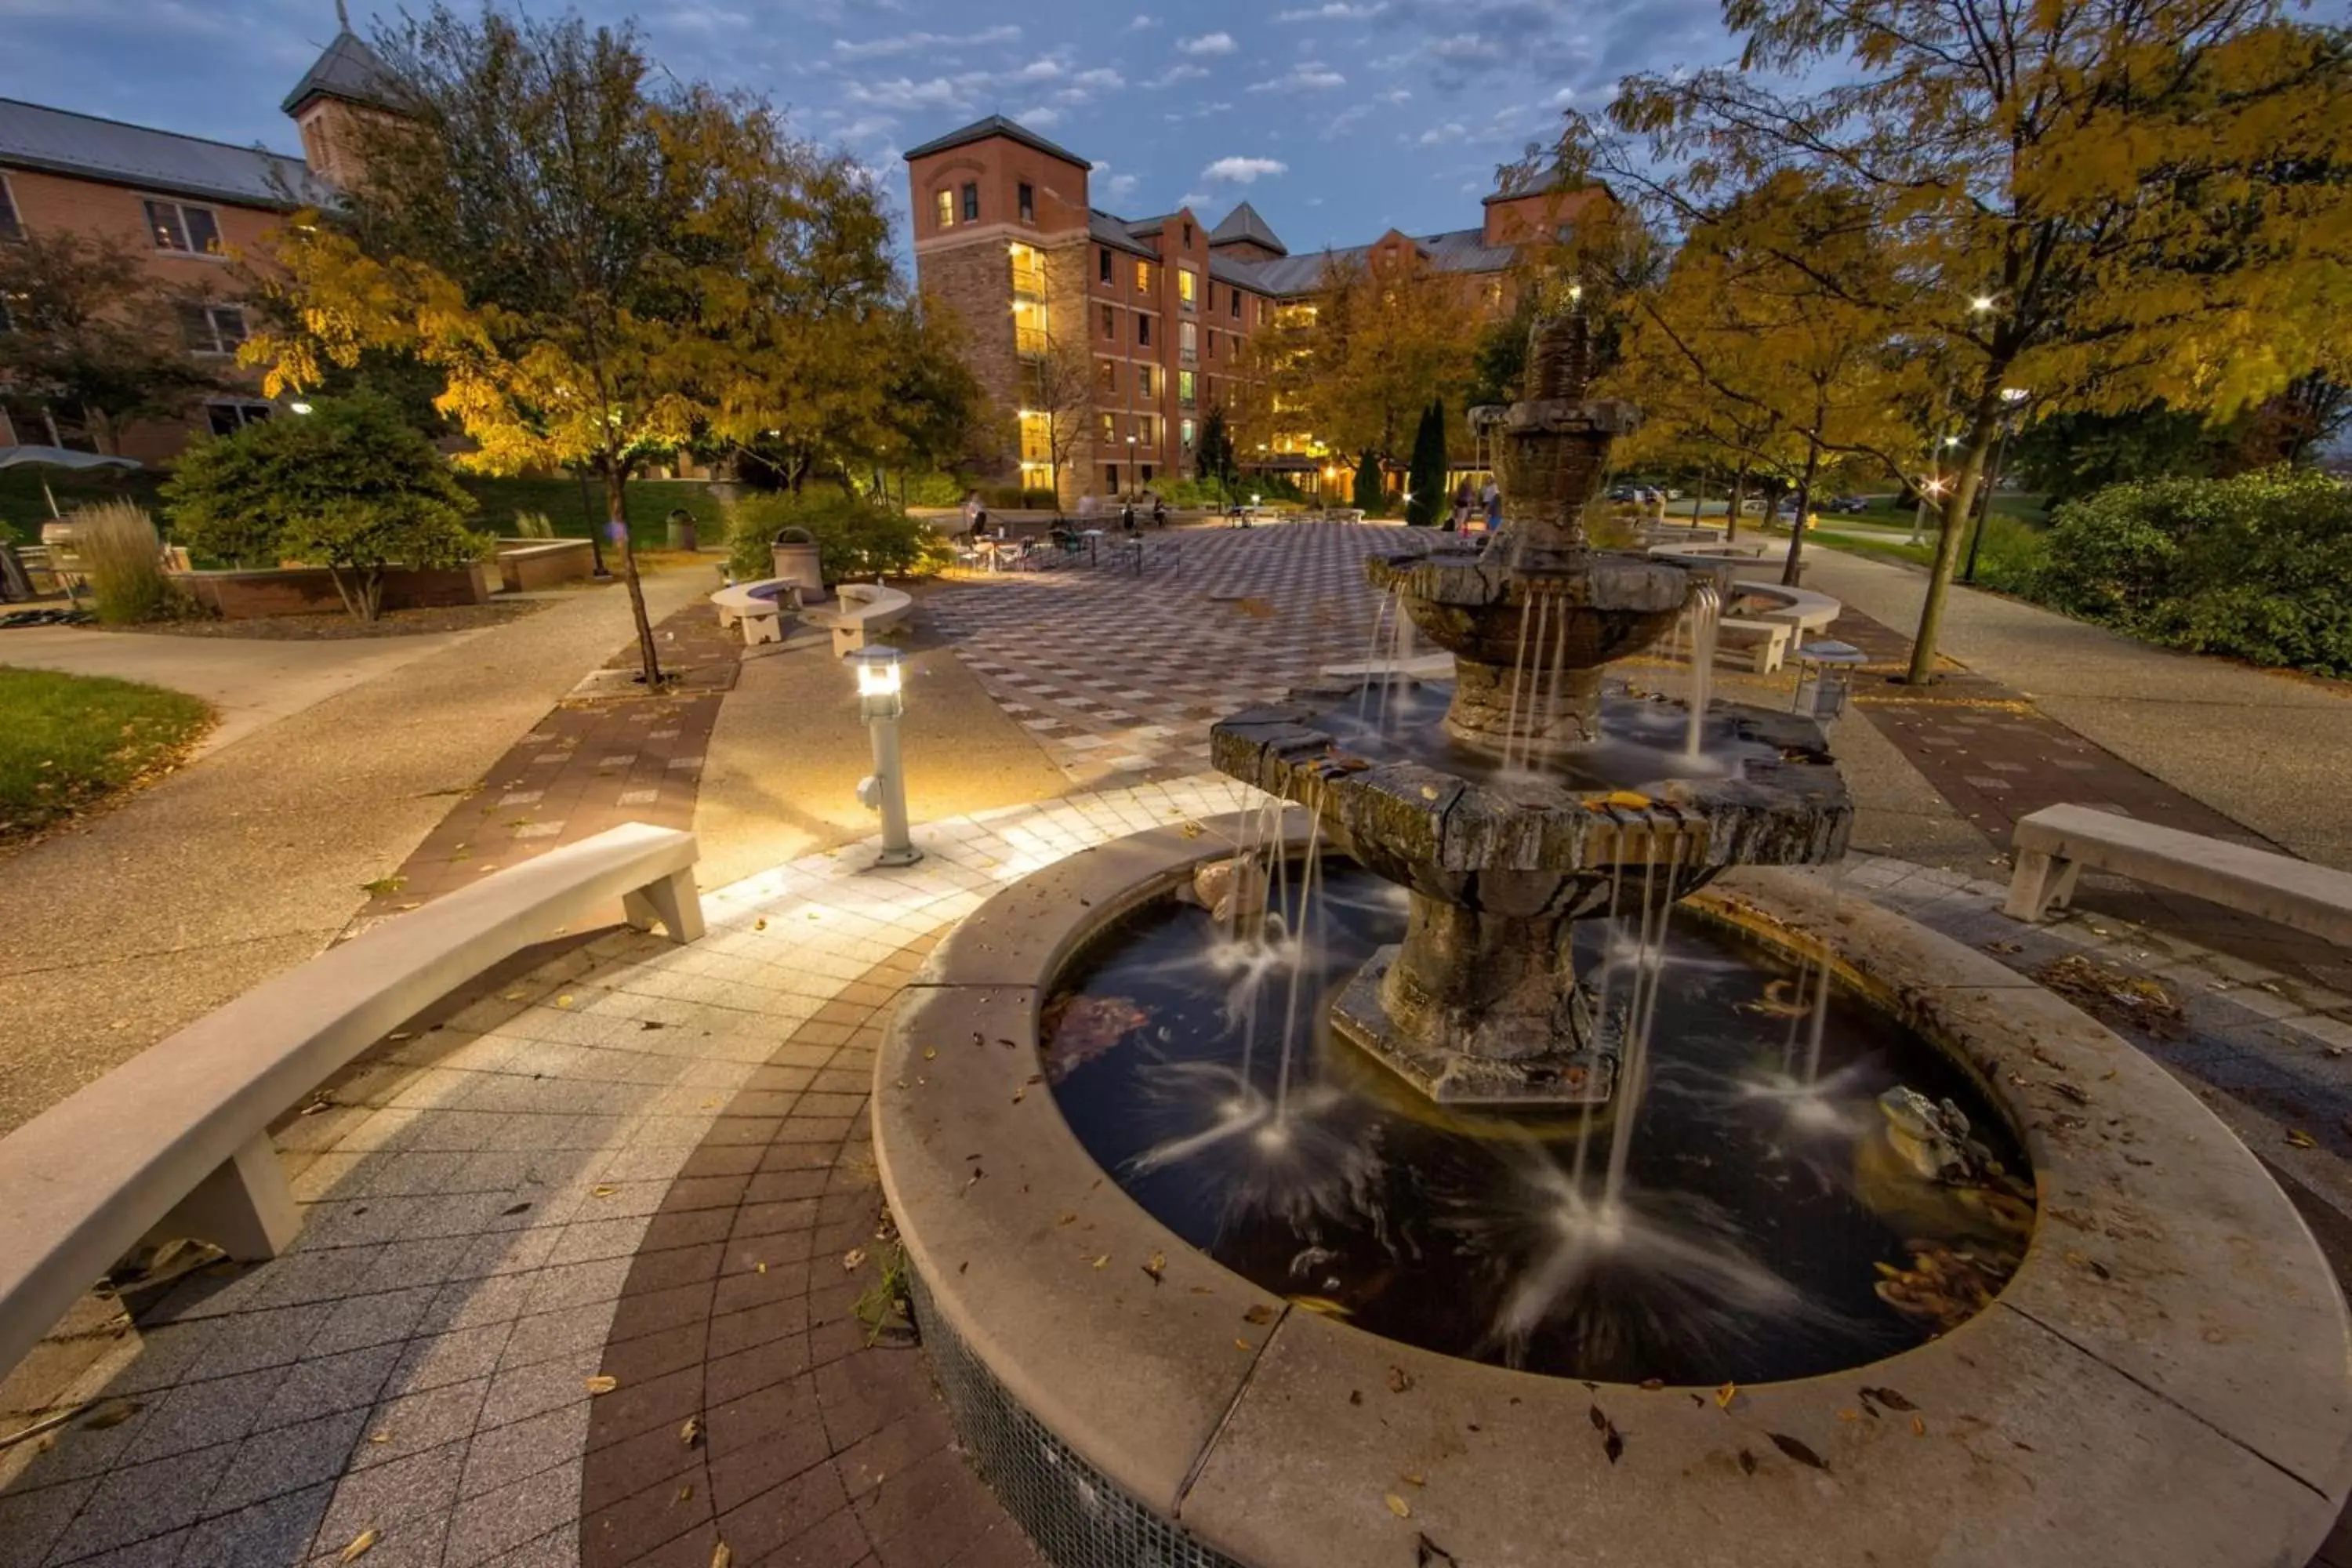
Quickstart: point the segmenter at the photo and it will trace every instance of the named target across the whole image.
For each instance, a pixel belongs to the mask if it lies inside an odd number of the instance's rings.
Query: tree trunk
[[[615,534],[639,646],[642,675],[648,693],[659,689],[662,675],[632,542],[626,522],[625,492],[625,472],[619,463],[608,458],[603,466],[607,502],[607,527]]]
[[[1796,494],[1796,509],[1790,523],[1791,533],[1781,580],[1783,586],[1799,585],[1802,571],[1801,555],[1807,520],[1811,511],[1812,488],[1818,470],[1820,446],[1817,435],[1809,432],[1806,462],[1800,478]]]
[[[1736,470],[1729,495],[1727,517],[1726,542],[1736,541],[1746,498],[1749,467],[1744,460]]]
[[[1934,683],[1936,649],[1946,600],[1968,531],[1967,523],[1984,472],[1998,420],[1994,393],[1989,391],[1979,395],[1972,415],[1961,465],[1944,503],[1937,547],[1916,629],[1906,680],[1911,685],[1925,686]]]

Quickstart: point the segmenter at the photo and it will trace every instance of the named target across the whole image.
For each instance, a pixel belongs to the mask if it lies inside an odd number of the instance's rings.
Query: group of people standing
[[[1500,490],[1493,477],[1489,476],[1482,488],[1475,486],[1467,476],[1459,484],[1454,497],[1452,511],[1444,527],[1446,531],[1470,532],[1481,526],[1489,534],[1499,531],[1502,521]]]

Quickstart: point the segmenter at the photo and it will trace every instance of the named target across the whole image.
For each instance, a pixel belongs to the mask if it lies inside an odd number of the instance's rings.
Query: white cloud
[[[1321,133],[1322,139],[1328,141],[1336,140],[1362,120],[1370,110],[1370,105],[1359,102],[1341,111],[1326,125]]]
[[[1148,15],[1138,14],[1129,24],[1129,31],[1142,31],[1155,28],[1161,25],[1159,19]]]
[[[1230,34],[1219,31],[1180,41],[1176,47],[1181,53],[1199,57],[1216,57],[1231,55],[1237,51],[1238,46]]]
[[[1189,63],[1179,63],[1171,66],[1160,76],[1143,84],[1148,89],[1164,89],[1189,80],[1205,78],[1210,74],[1205,68]]]
[[[1078,73],[1070,79],[1074,88],[1090,90],[1111,90],[1122,88],[1126,85],[1123,76],[1116,68],[1105,67],[1091,68]]]
[[[1119,174],[1112,176],[1105,184],[1105,193],[1111,201],[1123,202],[1135,192],[1139,179],[1132,174]]]
[[[1458,121],[1449,121],[1424,131],[1417,139],[1418,144],[1426,146],[1448,144],[1464,141],[1467,134],[1465,127]]]
[[[1441,62],[1456,65],[1471,64],[1499,65],[1511,58],[1508,47],[1500,40],[1467,32],[1433,40],[1423,46],[1425,52]]]
[[[1005,83],[1025,83],[1057,79],[1063,77],[1066,68],[1063,60],[1048,57],[1034,60],[1008,73],[994,73],[992,79]],[[988,78],[991,73],[973,73],[978,77]]]
[[[949,49],[1017,42],[1023,31],[1018,26],[1009,24],[990,27],[969,35],[945,35],[922,31],[858,42],[835,38],[833,47],[838,58],[846,60],[867,59],[938,49]]]
[[[1286,89],[1299,90],[1321,90],[1345,86],[1345,76],[1321,62],[1308,61],[1296,66],[1285,76],[1252,84],[1248,90],[1255,92],[1275,91]]]
[[[1376,102],[1391,105],[1400,105],[1411,100],[1412,95],[1409,89],[1397,88],[1377,95]]]
[[[905,112],[962,109],[969,101],[966,89],[946,78],[933,78],[920,82],[904,77],[878,81],[851,80],[844,90],[849,101],[884,110]]]
[[[1275,19],[1281,23],[1320,21],[1370,20],[1382,15],[1390,9],[1387,0],[1372,0],[1369,3],[1351,4],[1345,0],[1330,0],[1320,6],[1286,11],[1278,14]]]
[[[1013,116],[1016,121],[1029,127],[1038,129],[1049,129],[1059,123],[1063,117],[1059,110],[1049,106],[1036,105]]]
[[[1205,181],[1252,184],[1262,176],[1276,175],[1287,173],[1287,165],[1279,160],[1262,157],[1229,156],[1213,162],[1202,170],[1201,177]]]
[[[1196,193],[1185,194],[1177,205],[1179,208],[1199,209],[1210,204],[1214,198],[1204,193]]]

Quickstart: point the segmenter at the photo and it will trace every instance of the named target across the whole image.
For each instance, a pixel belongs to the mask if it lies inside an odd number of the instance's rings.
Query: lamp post
[[[1853,674],[1868,658],[1859,647],[1841,641],[1821,639],[1802,645],[1795,653],[1800,673],[1792,701],[1792,710],[1811,716],[1826,731],[1843,714],[1850,698]]]
[[[881,848],[875,865],[881,868],[908,867],[923,858],[909,839],[899,745],[898,721],[905,710],[899,651],[886,645],[872,644],[847,656],[856,668],[861,716],[869,723],[874,772],[856,787],[859,803],[879,813],[882,820]]]
[[[1991,474],[1983,493],[1963,575],[1964,582],[1970,584],[1975,582],[1979,554],[1989,518],[1992,494],[2000,480],[2005,462],[2005,447],[2012,422],[2011,413],[2030,395],[2023,388],[2001,388],[2000,396],[2004,405],[2001,426],[1998,436]]]

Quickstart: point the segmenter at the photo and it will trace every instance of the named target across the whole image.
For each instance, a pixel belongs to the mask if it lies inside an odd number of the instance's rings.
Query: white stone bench
[[[2018,822],[2011,843],[2016,864],[2004,912],[2021,921],[2038,921],[2067,904],[2085,867],[2179,891],[2352,948],[2352,874],[2252,847],[2074,805],[2058,805],[2033,813]]]
[[[1784,622],[1801,632],[1822,632],[1838,618],[1843,607],[1841,600],[1817,591],[1778,584],[1741,580],[1733,584],[1732,598],[1767,601],[1768,606],[1751,612],[1753,618],[1767,621]]]
[[[730,585],[709,595],[723,627],[740,625],[746,647],[781,641],[783,613],[801,610],[800,592],[796,584],[781,577]]]
[[[1726,617],[1719,622],[1718,634],[1734,634],[1756,639],[1752,656],[1753,671],[1759,675],[1770,674],[1781,668],[1796,628],[1785,621]]]
[[[504,959],[619,896],[631,925],[662,925],[674,942],[694,942],[704,931],[693,869],[698,849],[691,833],[632,823],[551,852],[379,923],[181,1029],[0,1140],[0,1374],[16,1365],[110,1268],[143,1240],[201,1239],[244,1261],[275,1257],[295,1239],[300,1216],[268,1132],[271,1124],[398,1025]]]
[[[807,617],[814,624],[828,627],[832,633],[834,653],[837,658],[866,647],[877,634],[903,624],[911,612],[912,600],[906,593],[879,584],[843,584],[836,589],[837,607],[808,613]]]

